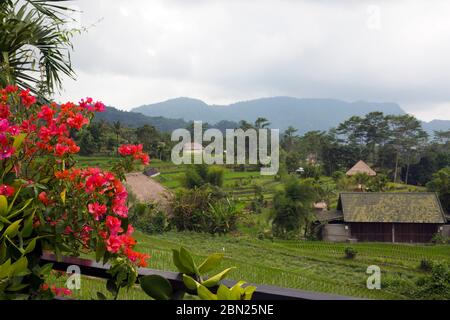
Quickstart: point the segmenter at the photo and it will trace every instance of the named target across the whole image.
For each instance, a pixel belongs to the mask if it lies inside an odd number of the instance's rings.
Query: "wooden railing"
[[[283,288],[274,286],[254,284],[258,288],[253,295],[253,300],[355,300],[359,298],[344,296],[314,292],[293,289]],[[52,263],[54,270],[65,272],[70,265],[77,265],[80,269],[81,275],[94,277],[104,279],[109,279],[111,275],[106,272],[109,270],[109,265],[105,265],[92,260],[72,257],[64,257],[59,261],[53,253],[44,252],[41,258],[41,264]],[[174,290],[185,289],[180,273],[170,272],[144,268],[138,270],[139,277],[147,275],[160,275],[166,278],[171,284]],[[222,280],[223,284],[230,287],[235,284],[235,281],[229,280]]]

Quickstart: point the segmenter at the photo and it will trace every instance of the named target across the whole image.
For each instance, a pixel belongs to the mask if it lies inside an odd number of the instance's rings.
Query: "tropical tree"
[[[292,177],[285,182],[284,189],[276,194],[273,201],[273,212],[274,218],[272,223],[274,232],[277,236],[284,237],[298,236],[302,226],[306,234],[307,230],[306,226],[307,226],[312,216],[313,203],[315,202],[317,197],[316,190],[311,180],[301,181],[298,179]]]
[[[65,75],[74,78],[74,73],[70,61],[71,39],[76,30],[67,30],[67,14],[71,10],[60,4],[63,0],[46,1],[42,0],[27,0],[23,1],[13,0],[2,0],[0,6],[0,86],[12,84],[18,85],[22,89],[29,88],[31,92],[45,96],[51,94],[54,90],[61,87],[61,76]]]
[[[433,175],[433,180],[428,183],[427,186],[428,190],[438,193],[442,204],[445,210],[450,214],[450,167],[442,169]]]

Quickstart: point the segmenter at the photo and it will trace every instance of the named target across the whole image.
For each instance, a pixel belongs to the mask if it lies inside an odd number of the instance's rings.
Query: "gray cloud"
[[[398,102],[407,110],[425,119],[438,118],[450,118],[450,63],[447,58],[450,54],[450,21],[447,17],[450,7],[449,1],[402,0],[380,1],[336,1],[250,0],[246,1],[228,0],[136,0],[132,1],[104,0],[94,1],[82,0],[73,3],[83,11],[81,22],[87,26],[101,19],[89,32],[76,38],[73,62],[79,76],[77,82],[65,81],[66,89],[59,98],[75,100],[84,95],[94,95],[109,104],[126,108],[179,96],[190,96],[202,99],[209,103],[223,103],[264,96],[283,95],[302,97],[329,97],[347,100],[365,100]]]

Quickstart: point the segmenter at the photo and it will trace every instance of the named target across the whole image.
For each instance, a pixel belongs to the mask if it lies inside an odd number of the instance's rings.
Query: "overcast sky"
[[[282,95],[313,98],[335,98],[348,101],[361,100],[381,102],[397,102],[407,111],[425,120],[450,118],[450,1],[403,0],[372,1],[292,0],[82,0],[71,3],[82,11],[78,18],[83,26],[93,25],[87,33],[75,37],[72,61],[78,76],[77,81],[65,80],[65,89],[57,99],[78,101],[81,97],[90,96],[122,109],[130,109],[137,106],[182,96],[197,98],[211,104],[221,104],[262,97]]]

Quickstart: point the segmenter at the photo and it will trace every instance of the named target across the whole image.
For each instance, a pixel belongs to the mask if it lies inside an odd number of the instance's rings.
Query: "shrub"
[[[216,166],[209,166],[205,164],[196,164],[187,166],[184,179],[184,183],[185,187],[191,189],[201,187],[208,183],[212,185],[220,187],[223,185],[224,177],[224,172],[223,168]]]
[[[273,202],[273,232],[277,237],[286,238],[298,238],[302,226],[306,227],[312,215],[313,204],[317,196],[316,190],[309,180],[301,182],[296,178],[292,177],[285,183],[283,191],[279,191],[275,196]]]
[[[345,251],[345,258],[350,259],[354,259],[356,257],[357,253],[357,252],[354,248],[350,247],[346,247],[344,253]]]
[[[419,269],[423,271],[427,271],[427,272],[431,270],[433,265],[433,262],[427,259],[422,259],[419,265]]]
[[[215,166],[211,166],[213,167],[208,168],[207,177],[206,181],[211,184],[215,186],[221,187],[223,186],[224,176],[224,169],[221,167]]]
[[[142,203],[137,203],[131,208],[129,217],[132,224],[136,227],[142,231],[149,234],[158,233],[162,233],[167,230],[168,224],[167,215],[163,211],[159,210],[155,204],[151,203],[146,204]]]
[[[432,238],[431,242],[435,244],[445,244],[450,243],[450,237],[447,237],[445,236],[441,233],[435,233]]]
[[[227,196],[218,188],[211,187],[207,185],[199,188],[188,190],[183,190],[176,193],[171,202],[172,212],[170,219],[170,223],[178,230],[190,230],[199,232],[218,233],[226,233],[235,229],[237,220],[240,213],[234,202],[227,198]]]
[[[438,262],[433,264],[431,268],[430,275],[423,277],[417,281],[418,290],[414,293],[416,297],[422,299],[435,300],[450,299],[450,266],[443,262]]]

